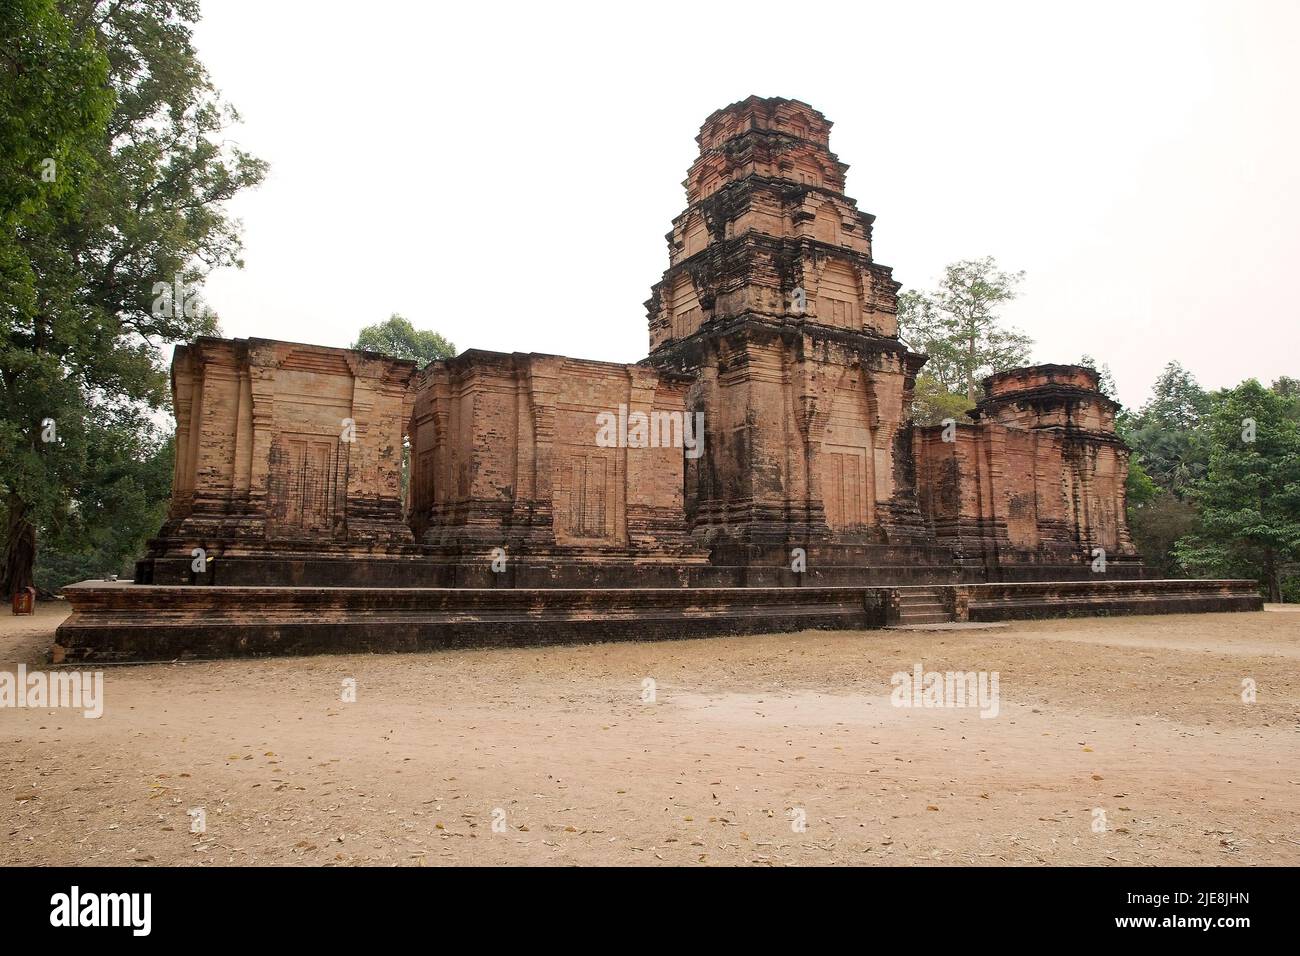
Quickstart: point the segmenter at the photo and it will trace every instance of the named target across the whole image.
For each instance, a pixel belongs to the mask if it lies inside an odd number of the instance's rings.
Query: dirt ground
[[[104,670],[104,716],[89,720],[73,709],[0,709],[0,863],[133,865],[758,864],[1176,864],[1300,864],[1300,609],[1272,608],[1261,613],[1062,620],[1014,624],[1002,630],[824,632],[651,643],[114,667]],[[919,662],[925,669],[999,672],[1000,713],[986,720],[974,709],[895,707],[890,676]],[[45,605],[35,618],[0,618],[0,671],[43,664],[61,608]],[[206,816],[206,833],[191,833],[191,809]],[[356,702],[341,701],[345,679],[355,680]],[[1242,700],[1245,679],[1257,687],[1253,704]]]

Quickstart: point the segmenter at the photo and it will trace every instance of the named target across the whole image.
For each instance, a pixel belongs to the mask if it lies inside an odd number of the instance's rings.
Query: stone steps
[[[935,588],[916,587],[899,589],[899,615],[897,624],[901,626],[950,622],[953,618],[948,611],[942,591]]]

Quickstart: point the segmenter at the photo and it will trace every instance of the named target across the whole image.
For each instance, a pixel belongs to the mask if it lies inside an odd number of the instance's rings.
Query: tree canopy
[[[920,424],[933,424],[945,418],[961,419],[979,398],[977,383],[992,373],[1024,365],[1028,360],[1033,339],[1016,330],[1002,326],[997,307],[1014,299],[1024,272],[1010,273],[1000,270],[993,256],[980,259],[963,260],[947,265],[936,289],[931,291],[909,290],[898,296],[899,334],[910,347],[929,356],[929,361],[918,376],[912,418]]]
[[[1143,467],[1157,485],[1177,497],[1184,497],[1192,482],[1204,475],[1207,464],[1208,449],[1200,426],[1210,407],[1210,399],[1192,374],[1175,361],[1171,361],[1156,380],[1151,397],[1127,423],[1126,438],[1142,460]]]
[[[394,312],[387,321],[363,327],[351,348],[378,352],[395,357],[415,360],[422,366],[437,360],[453,357],[456,353],[454,344],[437,332],[416,329],[410,321]]]
[[[226,140],[223,132],[239,117],[221,99],[194,51],[190,31],[199,14],[196,0],[18,0],[4,5],[0,61],[0,188],[0,214],[6,227],[0,235],[0,485],[5,519],[0,587],[6,594],[31,583],[38,534],[69,527],[69,502],[105,477],[101,447],[122,422],[166,406],[168,384],[162,346],[217,330],[216,318],[180,289],[197,287],[212,269],[240,265],[239,223],[225,212],[224,202],[263,179],[267,166]]]
[[[1272,601],[1281,601],[1283,573],[1300,567],[1300,426],[1288,396],[1266,388],[1253,379],[1215,395],[1208,423],[1210,450],[1205,476],[1192,484],[1191,497],[1200,510],[1200,528],[1179,541],[1176,550],[1183,563],[1194,572],[1213,575],[1259,577]]]

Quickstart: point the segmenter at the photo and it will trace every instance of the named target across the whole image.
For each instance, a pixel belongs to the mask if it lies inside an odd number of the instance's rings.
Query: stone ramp
[[[814,629],[868,629],[900,624],[938,624],[950,621],[986,621],[1079,614],[1180,613],[1199,611],[1254,611],[1263,608],[1254,581],[1162,581],[1046,582],[917,587],[673,588],[527,589],[173,586],[86,582],[63,589],[74,611],[58,630],[52,654],[55,663],[141,662],[334,653],[396,652],[453,648],[685,638],[724,634],[774,633]]]

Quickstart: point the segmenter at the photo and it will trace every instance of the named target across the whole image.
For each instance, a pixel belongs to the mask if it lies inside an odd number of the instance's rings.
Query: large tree
[[[1002,325],[997,308],[1014,299],[1024,272],[1011,273],[1000,270],[994,257],[955,262],[946,267],[936,289],[929,291],[909,290],[898,297],[899,334],[913,348],[930,356],[918,380],[917,420],[933,418],[933,411],[951,411],[962,398],[968,408],[978,400],[977,386],[981,379],[992,373],[1026,364],[1033,342],[1027,335]]]
[[[365,326],[360,332],[351,348],[378,352],[396,357],[415,360],[422,366],[436,360],[453,357],[456,353],[454,344],[437,332],[418,329],[407,319],[394,312],[385,322]]]
[[[1184,564],[1198,573],[1258,577],[1271,601],[1281,601],[1283,575],[1300,562],[1300,425],[1292,415],[1294,407],[1289,396],[1265,388],[1253,379],[1213,396],[1213,407],[1208,423],[1210,450],[1206,475],[1192,485],[1191,496],[1200,509],[1201,528],[1178,542],[1176,551]]]
[[[1210,448],[1205,424],[1211,401],[1192,374],[1176,361],[1169,362],[1156,380],[1150,398],[1137,412],[1124,414],[1118,423],[1121,436],[1131,447],[1128,517],[1133,541],[1147,564],[1164,577],[1181,576],[1187,573],[1176,547],[1178,541],[1200,531],[1199,509],[1189,497],[1193,483],[1205,474]],[[1148,492],[1134,495],[1136,474],[1139,470]]]
[[[0,586],[5,594],[31,584],[38,529],[67,527],[68,502],[102,475],[95,436],[116,413],[133,408],[127,417],[162,407],[167,401],[163,345],[217,329],[215,321],[188,293],[214,268],[240,265],[238,223],[223,210],[225,201],[264,178],[265,164],[224,140],[223,133],[238,117],[220,98],[193,49],[190,28],[200,15],[195,0],[22,0],[6,8],[0,88],[31,86],[31,93],[0,99],[0,128],[24,130],[29,139],[3,173],[6,194],[0,201],[14,240],[3,247],[4,288],[0,290],[0,484],[6,515]],[[32,201],[8,189],[41,154],[54,159],[57,188]],[[64,70],[31,70],[51,50],[58,52]]]
[[[1156,380],[1151,397],[1129,421],[1125,436],[1147,473],[1159,488],[1178,498],[1185,497],[1192,483],[1205,474],[1209,451],[1201,425],[1210,407],[1210,397],[1201,389],[1194,376],[1175,361],[1171,361]]]
[[[75,265],[56,237],[85,201],[95,164],[95,150],[113,103],[107,56],[79,36],[52,0],[17,0],[0,8],[0,486],[4,551],[0,555],[0,595],[6,600],[14,590],[30,585],[36,545],[35,522],[56,503],[57,488],[70,480],[80,464],[77,421],[67,421],[60,436],[53,412],[82,405],[80,391],[44,353],[55,335],[55,319],[44,307],[53,298],[66,298],[75,281]]]
[[[1145,565],[1162,578],[1184,577],[1188,574],[1177,550],[1177,543],[1200,529],[1199,513],[1194,503],[1159,490],[1150,485],[1151,493],[1143,494],[1141,482],[1145,476],[1140,465],[1131,461],[1128,489],[1128,520],[1131,537]]]

